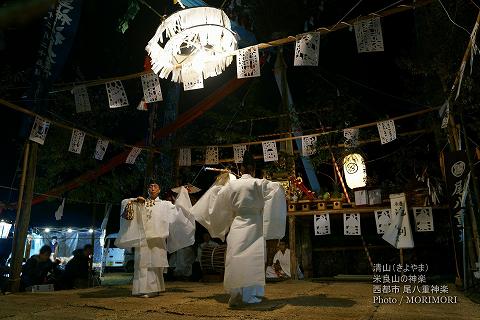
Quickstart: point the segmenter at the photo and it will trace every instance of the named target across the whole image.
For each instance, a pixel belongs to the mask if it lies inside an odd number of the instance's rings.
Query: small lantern
[[[350,154],[345,157],[343,161],[343,165],[346,182],[349,188],[352,189],[364,187],[366,186],[366,168],[365,163],[363,158],[360,154],[354,153],[355,154]]]

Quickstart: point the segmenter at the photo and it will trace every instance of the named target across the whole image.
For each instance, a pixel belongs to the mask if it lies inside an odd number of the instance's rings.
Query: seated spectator
[[[278,247],[279,249],[275,255],[273,259],[273,265],[267,267],[266,272],[266,277],[272,279],[278,278],[278,279],[282,278],[283,279],[291,277],[290,260],[290,250],[286,246],[285,241],[280,241]]]
[[[91,257],[93,253],[93,249],[92,245],[88,244],[82,249],[78,249],[73,252],[73,258],[67,263],[65,267],[65,271],[63,276],[62,287],[67,289],[76,288],[87,288],[90,272],[90,267]]]
[[[47,284],[48,282],[47,277],[49,273],[54,271],[58,264],[57,260],[55,263],[50,260],[51,253],[52,253],[51,249],[49,245],[44,245],[40,250],[39,255],[34,255],[28,259],[26,263],[22,266],[21,283],[21,290],[25,290],[25,288],[36,285]]]

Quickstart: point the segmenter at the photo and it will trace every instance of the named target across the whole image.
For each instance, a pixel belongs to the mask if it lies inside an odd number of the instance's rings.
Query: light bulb
[[[89,233],[93,233],[94,231],[91,227],[88,231]]]
[[[74,231],[70,228],[68,228],[67,232],[70,233],[72,233]]]
[[[51,232],[50,231],[49,227],[48,229],[47,227],[44,231],[47,233]]]

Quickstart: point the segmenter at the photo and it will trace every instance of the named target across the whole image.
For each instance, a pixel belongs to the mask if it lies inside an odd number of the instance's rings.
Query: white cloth
[[[283,272],[289,277],[291,277],[290,260],[290,250],[287,248],[283,254],[280,249],[275,255],[273,259],[273,263],[274,265],[278,259],[279,262]]]
[[[114,245],[121,248],[135,248],[134,281],[132,291],[133,295],[153,293],[164,291],[163,276],[163,268],[168,267],[167,251],[172,252],[194,244],[195,220],[189,211],[191,205],[187,190],[183,187],[176,201],[176,205],[156,198],[153,206],[147,207],[147,203],[134,202],[134,216],[133,220],[120,219],[120,230]],[[121,204],[121,215],[128,202],[135,199],[124,199]]]
[[[223,239],[228,231],[227,244],[227,251],[225,265],[224,287],[229,292],[235,289],[257,286],[263,287],[265,283],[265,239],[281,238],[285,235],[286,219],[286,204],[284,192],[280,184],[263,179],[255,179],[248,175],[243,175],[240,179],[228,182],[225,186],[213,185],[192,209],[192,213],[198,221],[210,232],[211,236]]]
[[[174,275],[178,277],[190,277],[192,274],[192,266],[195,261],[195,253],[193,247],[189,246],[181,249],[175,252],[170,256],[169,263],[170,267],[174,269]]]

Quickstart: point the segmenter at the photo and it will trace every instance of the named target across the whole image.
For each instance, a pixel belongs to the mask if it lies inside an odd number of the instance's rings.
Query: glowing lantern
[[[367,177],[366,172],[366,168],[365,163],[363,158],[360,154],[354,153],[355,154],[350,154],[345,157],[343,161],[343,165],[346,182],[349,188],[353,189],[367,186],[366,185],[366,179]]]

